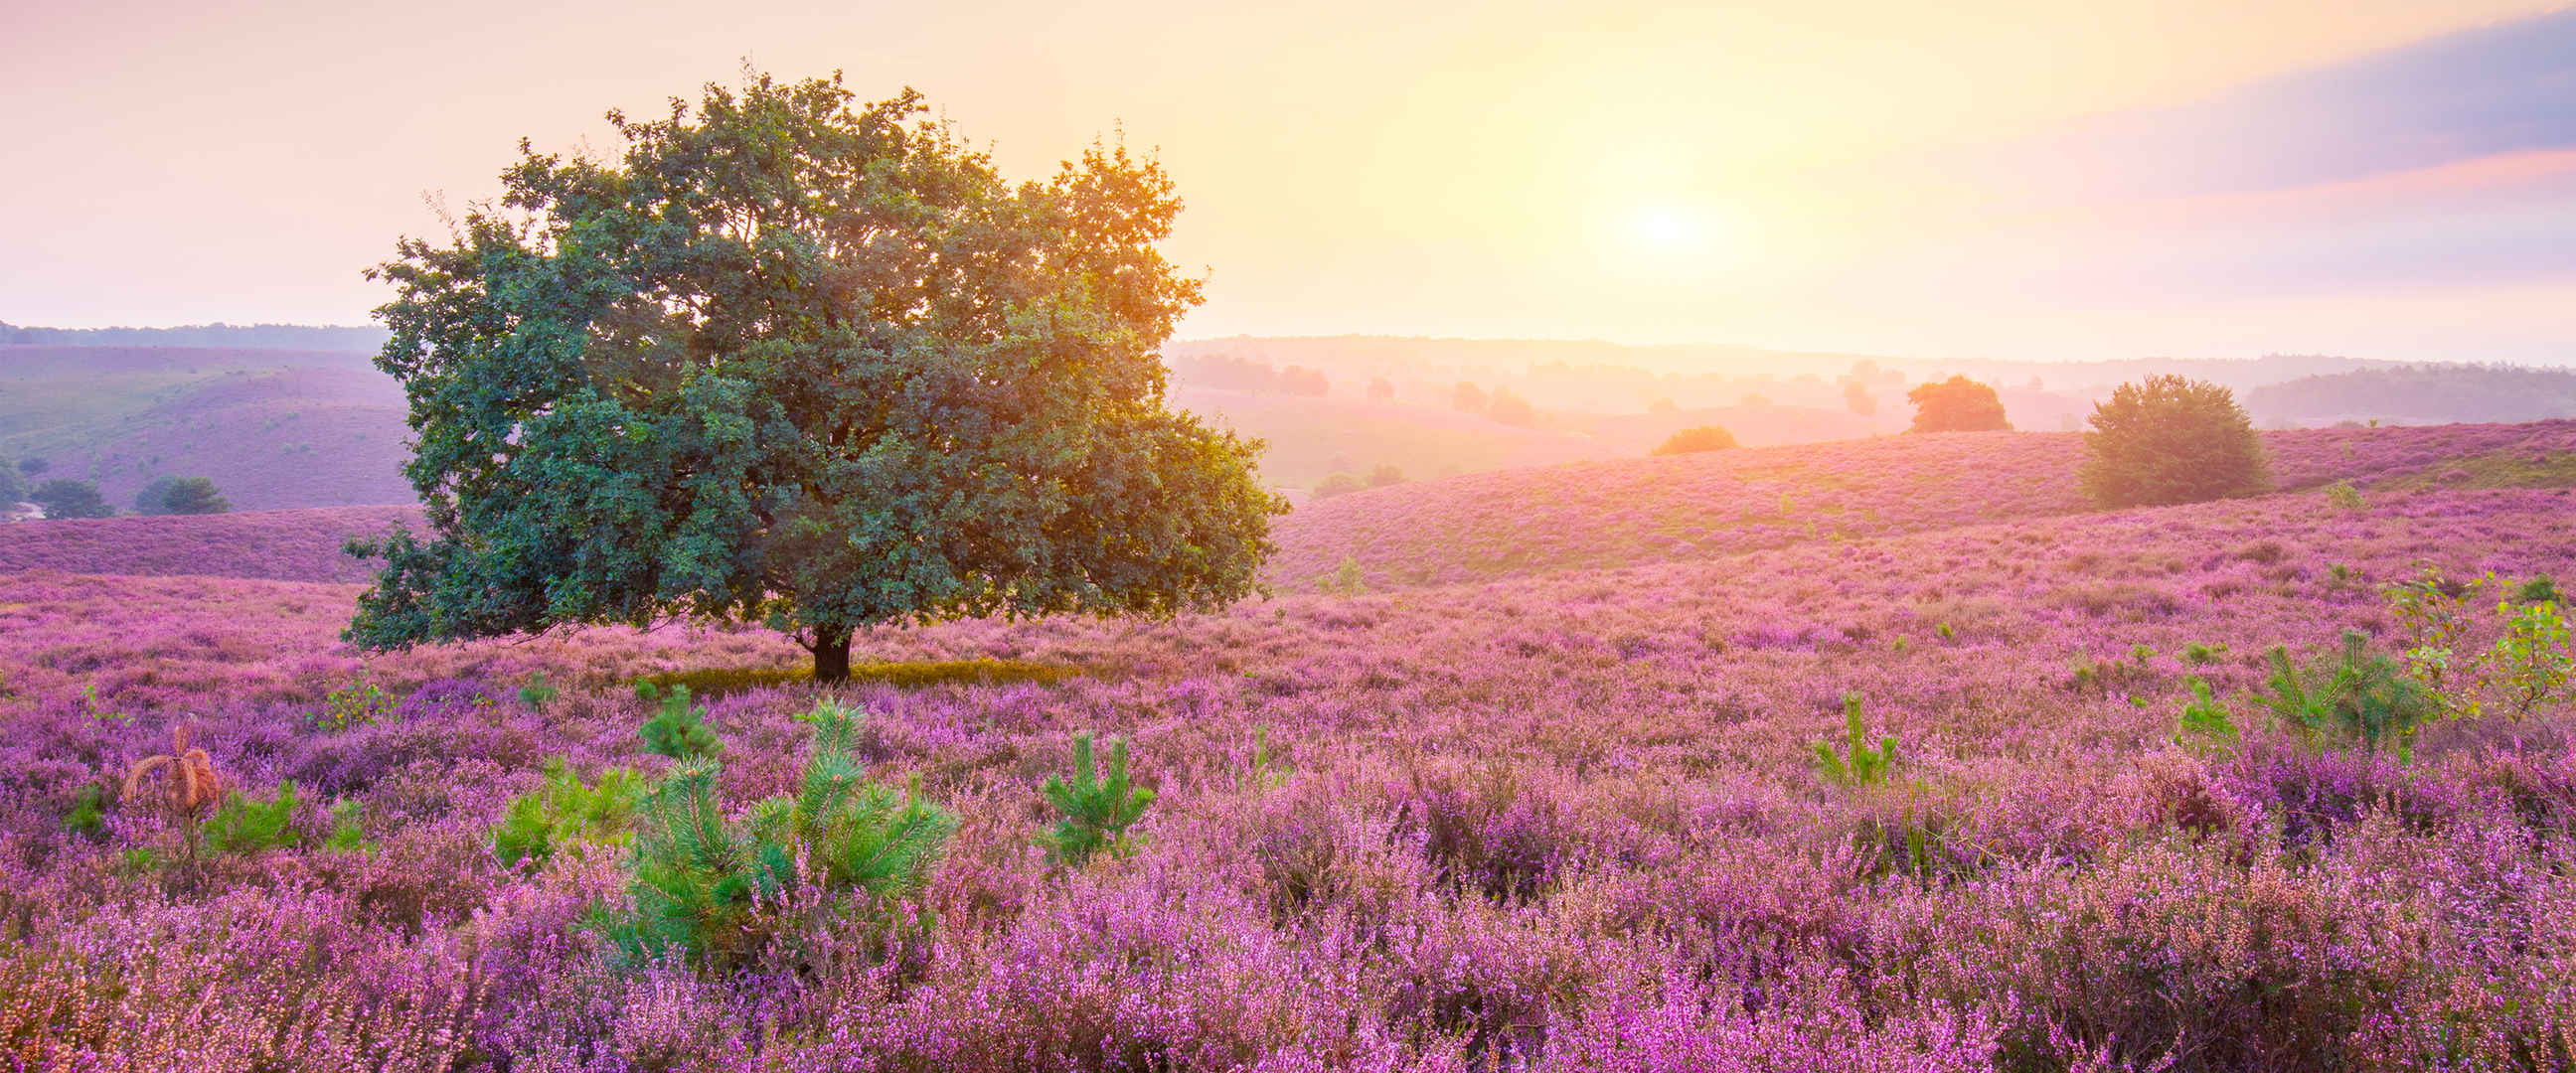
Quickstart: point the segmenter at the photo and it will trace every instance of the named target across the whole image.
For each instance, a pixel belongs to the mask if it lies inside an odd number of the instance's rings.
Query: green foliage
[[[639,680],[635,688],[639,699],[660,705],[658,711],[640,726],[639,735],[645,752],[681,760],[715,756],[723,750],[723,743],[704,722],[706,707],[693,703],[689,686],[677,684],[660,690],[648,680]]]
[[[2098,506],[2113,507],[2185,503],[2258,492],[2269,487],[2268,464],[2249,418],[2226,387],[2173,375],[2159,375],[2117,386],[2108,401],[2097,404],[2085,437],[2087,456],[2078,474],[2085,492]]]
[[[1882,736],[1875,751],[1870,747],[1866,734],[1861,695],[1848,692],[1844,698],[1846,726],[1845,755],[1837,756],[1830,741],[1814,744],[1814,764],[1819,779],[1827,785],[1843,787],[1860,787],[1885,782],[1897,759],[1897,738],[1893,735]]]
[[[1945,381],[1924,383],[1910,390],[1906,396],[1918,409],[1909,431],[1919,433],[2010,430],[2005,410],[1994,387],[1970,379],[1963,375],[1956,375]]]
[[[229,503],[212,481],[204,477],[176,477],[164,476],[151,481],[139,493],[135,504],[137,512],[146,515],[175,515],[223,513],[229,511]]]
[[[105,832],[105,793],[102,786],[94,782],[84,784],[75,791],[71,808],[66,812],[63,822],[65,830],[75,834],[94,837]]]
[[[2524,603],[2557,603],[2562,601],[2552,576],[2541,574],[2526,581],[2518,588],[2514,599]]]
[[[797,794],[760,801],[741,822],[728,819],[718,792],[721,764],[708,756],[688,759],[641,799],[631,867],[632,912],[603,911],[593,917],[596,926],[631,960],[642,961],[677,950],[699,965],[722,969],[739,963],[764,941],[775,923],[761,914],[761,904],[810,886],[830,898],[849,897],[859,908],[880,913],[895,899],[915,893],[928,881],[957,825],[953,815],[910,794],[869,781],[851,749],[861,715],[826,701],[809,714],[814,736]]]
[[[1678,430],[1651,451],[1653,456],[1664,456],[1704,452],[1736,448],[1739,444],[1735,437],[1723,427],[1712,425],[1702,425]]]
[[[2349,480],[2335,482],[2324,487],[2324,493],[2329,505],[2337,509],[2347,511],[2358,511],[2364,508],[2365,502],[2363,495]]]
[[[1328,594],[1350,596],[1365,593],[1368,589],[1364,572],[1354,557],[1346,555],[1333,572],[1322,579],[1317,586]]]
[[[2195,666],[2204,666],[2219,662],[2228,656],[2229,646],[2223,643],[2211,644],[2193,642],[2186,645],[2183,657],[2185,663]]]
[[[0,510],[5,510],[8,506],[24,500],[31,488],[17,467],[4,458],[0,458]]]
[[[297,801],[295,784],[289,780],[280,783],[276,791],[265,799],[255,799],[237,791],[227,794],[213,814],[202,825],[201,834],[205,847],[214,852],[251,853],[300,845],[301,837],[291,824]]]
[[[106,502],[94,483],[67,478],[56,478],[44,482],[26,495],[29,500],[44,508],[46,519],[106,518],[115,515],[115,509]]]
[[[1156,797],[1152,789],[1132,785],[1128,770],[1129,748],[1123,739],[1111,738],[1105,772],[1096,769],[1092,735],[1084,732],[1074,737],[1072,781],[1051,774],[1042,786],[1042,793],[1062,816],[1052,832],[1039,838],[1054,863],[1078,867],[1100,851],[1122,856],[1132,848],[1125,831],[1140,819]]]
[[[1936,624],[1935,635],[1944,641],[1954,641],[1957,636],[1957,632],[1949,622],[1943,621]]]
[[[366,837],[364,827],[364,802],[353,799],[342,799],[334,803],[330,810],[331,828],[323,843],[323,849],[340,853],[373,853],[380,847]]]
[[[343,731],[357,726],[370,725],[392,714],[397,702],[363,673],[345,686],[327,693],[323,709],[315,714],[313,722],[317,728],[328,731]]]
[[[1034,661],[984,658],[967,660],[853,663],[849,680],[912,689],[952,683],[1001,684],[1028,682],[1050,684],[1081,675],[1084,671],[1074,666]],[[639,680],[660,690],[683,685],[699,698],[713,698],[746,690],[811,681],[813,676],[810,666],[790,667],[710,668],[655,674]]]
[[[2365,752],[2377,752],[2383,745],[2393,747],[2401,758],[2410,755],[2409,740],[2421,725],[2441,713],[2438,698],[2422,684],[2405,676],[2395,660],[2367,651],[2368,637],[2358,631],[2346,631],[2340,648],[2304,669],[2295,665],[2284,646],[2275,645],[2265,654],[2271,670],[2266,683],[2269,694],[2256,694],[2277,722],[2322,742],[2359,745]]]
[[[1255,739],[1246,764],[1246,773],[1242,781],[1242,788],[1249,790],[1265,789],[1285,783],[1291,767],[1275,755],[1270,746],[1270,726],[1265,723],[1255,727]]]
[[[2502,602],[2496,608],[2505,625],[2492,650],[2497,690],[2516,716],[2525,716],[2545,705],[2571,700],[2571,680],[2576,678],[2576,657],[2570,651],[2570,628],[2557,602],[2553,600],[2526,603]]]
[[[2225,706],[2215,699],[2207,682],[2198,676],[2187,679],[2191,695],[2177,717],[2177,730],[2172,739],[2179,745],[2197,752],[2227,752],[2233,750],[2242,735]]]
[[[558,852],[588,845],[623,845],[630,839],[645,782],[636,772],[623,767],[601,770],[595,781],[587,783],[558,756],[545,761],[543,787],[514,797],[503,817],[492,829],[493,855],[503,864],[542,867]]]
[[[517,696],[522,703],[533,709],[542,709],[553,701],[559,694],[559,689],[547,683],[545,672],[541,668],[533,673],[527,683],[518,690]]]
[[[2481,714],[2490,653],[2467,643],[2474,624],[2468,610],[2493,581],[2489,576],[2464,581],[2448,578],[2429,564],[2413,579],[2388,585],[2384,590],[2389,607],[2408,639],[2404,649],[2408,675],[2433,693],[2449,718],[2473,718]]]
[[[608,161],[527,153],[502,175],[503,194],[458,222],[451,245],[406,239],[374,273],[396,292],[378,312],[391,334],[376,363],[404,384],[418,443],[405,472],[427,505],[428,538],[402,530],[352,546],[387,561],[344,636],[371,649],[535,632],[560,624],[646,624],[674,617],[759,622],[797,637],[814,655],[817,678],[844,678],[855,630],[990,615],[1167,615],[1224,606],[1255,592],[1271,516],[1286,508],[1253,472],[1260,445],[1167,409],[1160,347],[1201,291],[1158,252],[1181,205],[1160,165],[1113,146],[1090,149],[1048,181],[1012,184],[913,93],[862,106],[834,79],[785,83],[761,75],[650,122],[612,115],[624,152]]]

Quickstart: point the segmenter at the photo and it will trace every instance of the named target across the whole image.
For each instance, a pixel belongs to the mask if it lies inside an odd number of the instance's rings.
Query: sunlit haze
[[[1189,205],[1167,252],[1211,281],[1183,336],[1383,334],[1731,343],[1919,358],[2247,357],[2275,350],[2372,358],[2576,362],[2576,11],[2507,0],[1922,4],[1809,0],[1723,5],[768,4],[18,4],[0,18],[0,101],[12,129],[0,146],[0,319],[16,324],[361,323],[385,293],[360,277],[401,235],[437,232],[438,211],[490,195],[522,135],[542,149],[609,149],[605,109],[645,111],[752,65],[790,77],[839,69],[870,100],[914,85],[1015,176],[1037,176],[1099,136],[1158,151]]]

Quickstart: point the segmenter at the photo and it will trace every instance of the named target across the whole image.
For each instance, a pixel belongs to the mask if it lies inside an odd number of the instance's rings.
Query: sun
[[[1672,255],[1707,252],[1709,248],[1712,229],[1706,215],[1683,207],[1664,205],[1649,205],[1631,208],[1621,223],[1623,244],[1635,252]]]

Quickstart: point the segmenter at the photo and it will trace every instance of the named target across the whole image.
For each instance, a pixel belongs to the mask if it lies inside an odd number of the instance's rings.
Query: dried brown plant
[[[171,753],[148,757],[134,763],[125,774],[120,800],[129,805],[141,802],[146,780],[156,772],[163,773],[154,797],[161,810],[172,819],[192,820],[214,805],[221,795],[222,783],[205,749],[190,747],[191,722],[183,720],[173,726]]]

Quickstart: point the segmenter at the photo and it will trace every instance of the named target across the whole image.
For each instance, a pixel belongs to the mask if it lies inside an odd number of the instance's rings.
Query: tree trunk
[[[844,630],[840,631],[818,630],[815,643],[809,647],[814,656],[813,679],[818,682],[829,683],[846,682],[850,677],[851,632]]]

